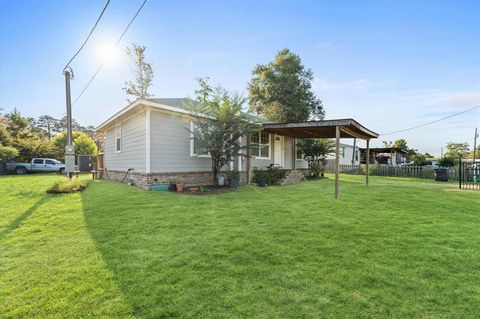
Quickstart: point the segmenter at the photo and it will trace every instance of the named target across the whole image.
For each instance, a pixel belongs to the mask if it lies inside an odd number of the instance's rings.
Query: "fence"
[[[434,167],[428,166],[397,166],[377,164],[371,164],[369,167],[369,172],[371,176],[380,176],[403,177],[430,179],[435,179],[435,174]],[[364,175],[366,167],[365,165],[352,165],[340,164],[340,173],[359,175]],[[447,171],[447,177],[449,181],[459,181],[460,172],[458,167],[445,168]],[[334,173],[333,165],[327,165],[325,171],[328,173]]]
[[[459,189],[465,189],[480,190],[480,162],[473,163],[469,162],[464,162],[460,161],[458,169],[459,179],[458,178],[459,184]]]

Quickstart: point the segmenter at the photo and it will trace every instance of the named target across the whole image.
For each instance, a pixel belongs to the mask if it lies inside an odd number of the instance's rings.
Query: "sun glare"
[[[119,54],[119,50],[118,46],[115,45],[115,43],[103,42],[105,43],[100,44],[98,48],[98,54],[101,61],[108,65],[111,65],[115,63],[118,59]]]

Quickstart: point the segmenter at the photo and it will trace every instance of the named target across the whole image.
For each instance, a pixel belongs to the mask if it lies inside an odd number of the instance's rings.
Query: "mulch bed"
[[[201,196],[208,195],[216,195],[226,193],[235,192],[236,188],[225,186],[226,187],[222,187],[216,188],[212,187],[204,190],[201,190],[199,186],[197,191],[189,191],[191,190],[189,189],[193,187],[187,187],[183,192],[177,192],[178,194],[189,195]]]

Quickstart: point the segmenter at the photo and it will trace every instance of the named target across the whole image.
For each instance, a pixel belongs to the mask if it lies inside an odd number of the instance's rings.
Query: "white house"
[[[173,98],[153,99],[137,100],[118,112],[98,126],[96,130],[103,139],[103,155],[104,177],[117,180],[124,179],[129,169],[136,185],[145,188],[154,183],[166,182],[170,179],[180,180],[187,185],[207,185],[212,183],[211,166],[211,161],[208,155],[198,154],[196,142],[191,133],[192,114],[184,108],[185,99]],[[295,143],[293,138],[263,131],[249,138],[251,144],[259,144],[258,148],[250,151],[249,168],[254,169],[263,169],[272,164],[288,169],[297,169],[308,168],[307,162],[301,158],[301,153],[296,151]],[[239,173],[241,182],[247,182],[247,172],[246,157],[239,156],[232,161],[231,168]],[[349,145],[341,144],[341,163],[351,164],[353,152],[353,148]],[[355,156],[355,162],[358,163],[358,149]]]

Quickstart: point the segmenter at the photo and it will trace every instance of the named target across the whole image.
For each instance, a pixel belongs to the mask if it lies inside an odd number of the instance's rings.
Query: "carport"
[[[380,135],[368,129],[353,119],[338,119],[334,120],[309,121],[294,123],[273,123],[263,124],[262,127],[265,131],[294,138],[335,138],[336,143],[335,152],[335,198],[339,199],[339,167],[340,145],[340,138],[358,138],[366,141],[366,174],[365,181],[367,187],[369,182],[369,145],[370,139],[376,138]]]

